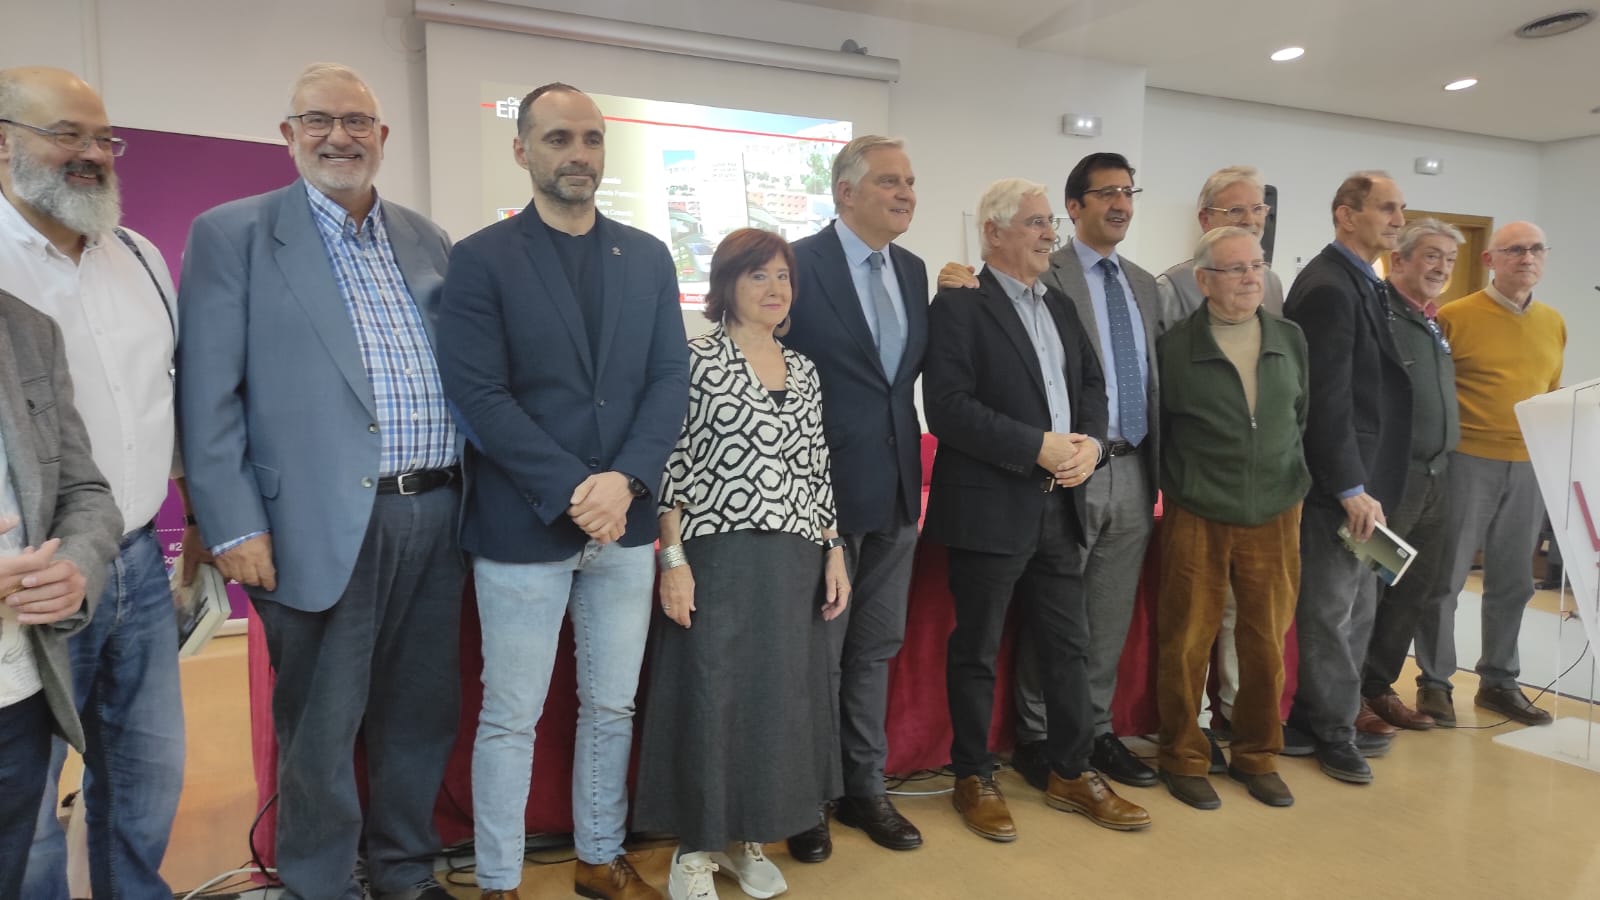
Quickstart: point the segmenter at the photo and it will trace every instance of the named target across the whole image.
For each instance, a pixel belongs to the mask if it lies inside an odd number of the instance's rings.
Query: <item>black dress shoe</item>
[[[1211,731],[1221,740],[1232,741],[1231,721],[1218,709],[1213,709],[1211,716]]]
[[[821,863],[830,858],[833,849],[826,808],[821,811],[820,822],[806,831],[788,838],[787,844],[790,855],[795,861],[805,863]]]
[[[1282,730],[1283,746],[1280,755],[1288,757],[1308,757],[1316,754],[1317,742],[1308,732],[1290,723],[1285,723]]]
[[[1386,755],[1392,747],[1393,737],[1365,733],[1358,730],[1355,734],[1353,743],[1358,752],[1365,758],[1377,758]]]
[[[1323,772],[1336,780],[1354,784],[1367,784],[1373,780],[1372,772],[1365,760],[1352,742],[1320,743],[1314,752]]]
[[[842,825],[863,830],[876,844],[892,850],[910,850],[922,846],[923,838],[917,828],[900,814],[886,794],[868,798],[846,797],[839,804],[834,815]]]
[[[1213,775],[1226,773],[1228,768],[1225,756],[1218,742],[1217,735],[1209,728],[1203,728],[1202,730],[1208,740],[1210,757],[1208,773]]]
[[[1049,764],[1045,741],[1018,742],[1013,751],[1010,765],[1031,786],[1040,791],[1046,791],[1048,787]]]
[[[1157,775],[1122,743],[1114,734],[1106,733],[1096,738],[1089,761],[1090,766],[1105,776],[1125,785],[1140,787],[1150,787],[1157,784]]]
[[[1479,707],[1504,716],[1517,722],[1529,725],[1550,725],[1553,720],[1551,714],[1533,705],[1519,687],[1503,689],[1481,688],[1474,697],[1474,704]]]

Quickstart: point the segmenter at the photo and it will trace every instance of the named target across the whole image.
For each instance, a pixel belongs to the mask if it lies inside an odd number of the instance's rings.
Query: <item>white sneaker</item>
[[[720,867],[711,859],[712,854],[701,852],[682,853],[681,849],[674,854],[668,881],[668,894],[671,900],[719,900],[712,874]]]
[[[774,897],[787,891],[788,886],[780,870],[764,855],[761,843],[751,842],[734,842],[725,853],[711,852],[709,857],[719,870],[732,877],[736,877],[744,893],[759,900]]]

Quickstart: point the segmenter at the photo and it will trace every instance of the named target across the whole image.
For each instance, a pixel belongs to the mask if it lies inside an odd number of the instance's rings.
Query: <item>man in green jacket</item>
[[[1229,587],[1236,597],[1240,690],[1235,701],[1229,777],[1244,784],[1253,797],[1271,806],[1290,806],[1294,797],[1277,773],[1276,758],[1283,745],[1278,701],[1284,687],[1283,639],[1293,618],[1298,587],[1300,506],[1311,482],[1301,445],[1308,405],[1307,343],[1298,325],[1260,310],[1266,267],[1258,239],[1244,228],[1227,227],[1208,232],[1197,246],[1195,272],[1207,302],[1161,337],[1156,348],[1163,386],[1161,476],[1164,503],[1158,619],[1161,778],[1176,798],[1198,809],[1215,809],[1221,801],[1207,779],[1209,745],[1197,722],[1211,648],[1217,635]]]

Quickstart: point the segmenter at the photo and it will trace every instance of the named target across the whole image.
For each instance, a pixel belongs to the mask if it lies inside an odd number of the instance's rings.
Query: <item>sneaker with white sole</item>
[[[723,874],[737,879],[744,893],[759,900],[774,897],[787,891],[788,886],[779,868],[765,856],[761,844],[754,842],[734,842],[722,853],[713,852],[708,855],[710,859]]]
[[[701,852],[684,853],[680,851],[674,853],[668,881],[668,894],[671,900],[718,900],[719,896],[714,885],[713,873],[720,867],[711,859],[712,854]]]

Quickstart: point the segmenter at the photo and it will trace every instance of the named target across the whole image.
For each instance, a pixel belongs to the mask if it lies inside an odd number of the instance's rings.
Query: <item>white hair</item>
[[[992,222],[999,226],[1007,226],[1016,215],[1024,198],[1031,196],[1045,196],[1046,190],[1044,185],[1021,178],[1008,178],[993,182],[980,197],[977,210],[978,226],[982,236],[985,223]],[[987,256],[988,246],[984,240],[984,255]]]
[[[1457,227],[1436,218],[1428,217],[1408,223],[1401,232],[1396,250],[1402,259],[1409,259],[1417,246],[1424,239],[1431,236],[1438,236],[1447,238],[1459,245],[1465,241],[1464,235]]]
[[[1258,169],[1252,166],[1230,166],[1218,170],[1208,177],[1200,191],[1197,210],[1204,210],[1214,207],[1217,194],[1236,184],[1245,183],[1264,194],[1265,186]]]
[[[353,68],[337,63],[318,62],[307,65],[293,83],[288,102],[288,115],[295,115],[298,111],[295,107],[295,101],[303,90],[311,85],[336,80],[354,83],[366,90],[373,100],[373,115],[382,120],[381,105],[376,94],[360,75]]]
[[[1214,261],[1214,250],[1216,245],[1222,241],[1237,238],[1246,238],[1259,243],[1259,238],[1249,230],[1238,226],[1226,226],[1208,231],[1201,237],[1194,254],[1195,268],[1210,268]]]

